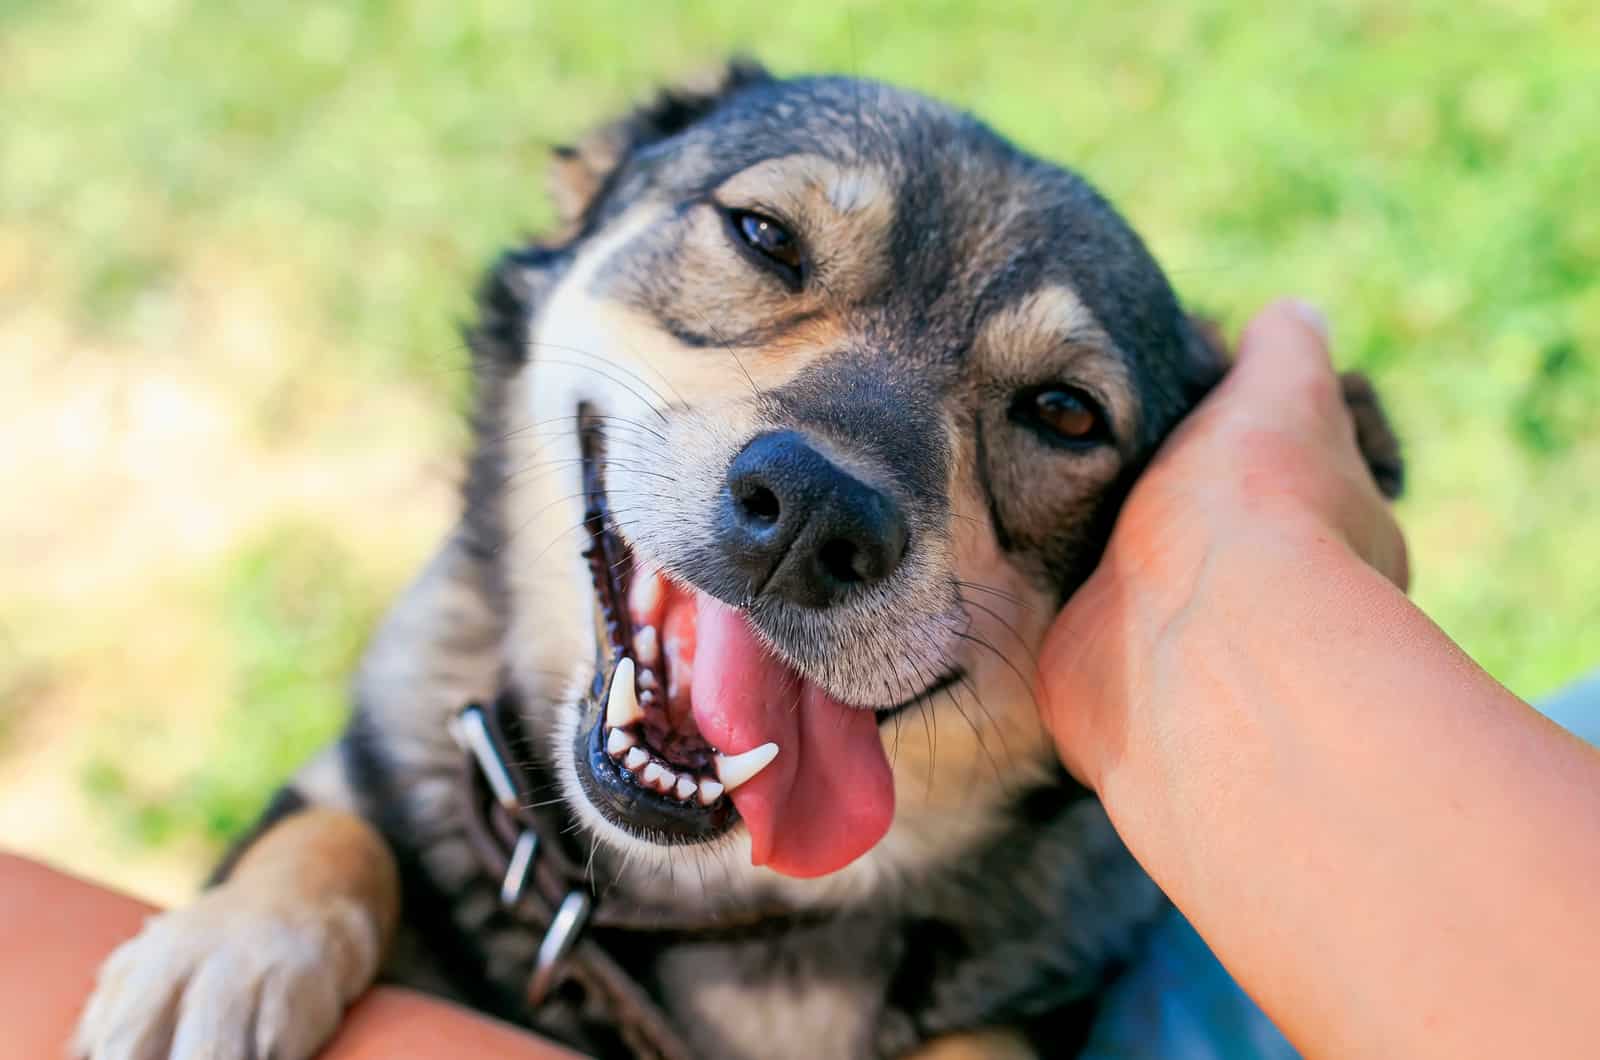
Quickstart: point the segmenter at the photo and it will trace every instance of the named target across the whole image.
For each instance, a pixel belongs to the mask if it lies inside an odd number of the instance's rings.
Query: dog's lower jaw
[[[579,776],[575,748],[586,743],[587,723],[592,717],[580,699],[573,698],[552,707],[553,713],[529,720],[549,733],[546,745],[562,803],[599,889],[619,897],[636,896],[677,903],[686,913],[711,915],[755,903],[766,905],[774,901],[797,911],[847,910],[881,898],[960,861],[964,853],[992,839],[1008,822],[1002,808],[1012,793],[996,785],[980,789],[955,810],[943,804],[923,808],[923,778],[909,780],[890,831],[873,849],[835,873],[812,879],[792,878],[752,864],[749,834],[739,824],[703,842],[666,844],[650,840],[612,822],[591,800]],[[1020,788],[1044,782],[1050,771],[1047,761],[1014,763],[1014,777]]]
[[[579,758],[588,756],[595,716],[580,698],[559,705],[549,729],[548,753],[565,812],[572,819],[601,889],[617,888],[621,893],[647,894],[654,900],[675,897],[702,909],[722,888],[731,897],[749,893],[761,873],[749,864],[749,839],[738,825],[718,830],[695,842],[660,843],[613,821],[596,803],[581,773],[585,766]]]

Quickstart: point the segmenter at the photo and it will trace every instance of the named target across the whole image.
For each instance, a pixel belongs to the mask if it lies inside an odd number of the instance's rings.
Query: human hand
[[[1134,487],[1121,512],[1100,566],[1056,618],[1039,653],[1039,703],[1067,768],[1096,790],[1106,765],[1119,755],[1127,736],[1128,712],[1157,702],[1163,657],[1182,648],[1186,625],[1197,597],[1227,583],[1220,607],[1247,606],[1252,595],[1273,591],[1271,558],[1313,564],[1333,550],[1347,550],[1404,589],[1409,579],[1404,539],[1357,445],[1355,426],[1327,349],[1326,325],[1319,313],[1302,303],[1281,300],[1254,317],[1241,336],[1237,361],[1217,388],[1174,433]]]

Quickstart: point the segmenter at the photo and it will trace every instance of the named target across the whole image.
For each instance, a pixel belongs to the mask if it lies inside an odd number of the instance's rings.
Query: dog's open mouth
[[[739,816],[726,792],[739,763],[722,756],[702,736],[688,707],[686,638],[693,638],[679,609],[665,639],[662,635],[665,580],[658,572],[637,570],[634,557],[611,523],[604,482],[604,436],[597,419],[586,408],[578,412],[585,501],[586,558],[596,598],[597,675],[593,690],[598,707],[593,724],[579,732],[580,778],[592,800],[613,823],[666,840],[707,839],[729,829]]]
[[[588,563],[597,603],[597,656],[590,719],[579,728],[575,749],[580,783],[595,808],[614,824],[640,838],[663,843],[707,840],[723,834],[742,820],[750,834],[752,861],[792,876],[814,876],[837,871],[880,840],[894,815],[893,779],[878,728],[879,718],[893,714],[850,707],[804,677],[765,645],[743,612],[666,576],[634,553],[612,523],[605,488],[605,439],[598,415],[579,409]]]

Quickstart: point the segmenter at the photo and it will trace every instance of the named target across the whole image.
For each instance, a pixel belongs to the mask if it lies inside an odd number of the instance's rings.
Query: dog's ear
[[[1354,425],[1359,448],[1380,492],[1391,500],[1400,497],[1404,483],[1404,466],[1400,445],[1372,383],[1361,373],[1347,372],[1340,375],[1341,390]],[[1187,352],[1183,378],[1186,395],[1196,402],[1222,378],[1232,360],[1221,331],[1213,321],[1191,314],[1187,319]]]
[[[1340,374],[1341,390],[1354,424],[1358,446],[1382,494],[1392,500],[1400,497],[1404,484],[1404,467],[1400,445],[1374,388],[1365,375],[1354,371]]]
[[[1185,317],[1184,356],[1180,371],[1180,378],[1186,400],[1196,403],[1221,380],[1231,362],[1227,343],[1219,326],[1210,318],[1196,314],[1189,314]]]
[[[573,144],[554,147],[550,179],[551,196],[563,229],[578,229],[628,156],[641,148],[673,136],[710,114],[724,101],[744,87],[771,80],[771,75],[755,61],[738,58],[701,76],[660,91],[654,99],[626,115],[587,134]]]

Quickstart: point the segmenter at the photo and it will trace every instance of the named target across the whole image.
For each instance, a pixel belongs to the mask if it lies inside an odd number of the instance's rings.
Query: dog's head
[[[1138,237],[1081,178],[1020,151],[973,118],[908,92],[850,79],[780,80],[738,65],[711,87],[674,93],[557,156],[556,188],[566,230],[559,242],[509,256],[494,276],[480,348],[485,410],[473,487],[480,530],[492,538],[510,609],[510,660],[575,817],[609,850],[654,867],[688,844],[701,858],[697,880],[824,876],[852,882],[915,869],[985,832],[999,802],[1054,775],[1030,693],[1033,654],[1055,610],[1093,565],[1128,479],[1222,370],[1222,359],[1188,319]]]

